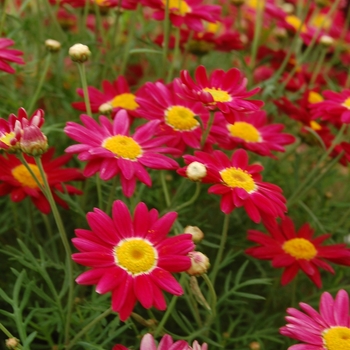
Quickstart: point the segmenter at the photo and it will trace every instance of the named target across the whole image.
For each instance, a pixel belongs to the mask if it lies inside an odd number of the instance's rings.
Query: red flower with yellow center
[[[332,235],[325,234],[313,239],[314,230],[306,223],[296,232],[293,221],[286,216],[279,225],[274,221],[267,221],[264,223],[270,234],[270,236],[256,230],[248,230],[248,240],[258,243],[259,246],[247,249],[246,253],[256,258],[266,260],[272,260],[273,267],[278,268],[285,268],[281,281],[282,285],[286,285],[295,277],[300,269],[315,283],[317,287],[321,288],[322,284],[320,274],[318,268],[322,268],[329,272],[334,273],[333,269],[325,260],[341,265],[350,266],[350,249],[346,249],[345,244],[337,244],[326,246],[320,245]]]
[[[17,64],[23,65],[25,63],[21,56],[24,55],[22,51],[12,49],[8,49],[8,47],[14,45],[14,41],[10,39],[4,38],[0,38],[0,71],[4,71],[11,74],[15,73],[15,70],[7,63],[9,62],[13,62]]]

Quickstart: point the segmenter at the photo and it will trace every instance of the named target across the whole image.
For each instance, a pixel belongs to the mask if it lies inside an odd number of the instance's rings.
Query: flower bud
[[[189,275],[194,276],[199,276],[206,273],[210,265],[208,257],[202,253],[201,252],[193,251],[188,254],[191,260],[191,267],[186,271]]]
[[[186,226],[184,230],[184,233],[187,233],[192,235],[192,241],[195,243],[199,243],[204,237],[204,233],[196,226]]]
[[[76,62],[81,63],[85,62],[91,54],[91,52],[87,46],[79,43],[74,45],[69,49],[69,54],[72,60],[72,61]]]
[[[55,40],[51,39],[47,39],[45,42],[45,45],[48,50],[48,51],[53,52],[58,52],[61,48],[61,43]]]
[[[6,341],[6,346],[8,349],[12,349],[15,350],[19,349],[18,344],[19,346],[19,340],[16,338],[8,338]]]
[[[334,42],[334,40],[331,36],[327,35],[322,35],[320,39],[319,40],[320,44],[321,44],[326,47],[328,47],[333,46]]]
[[[113,107],[110,103],[106,102],[108,103],[103,103],[103,104],[99,106],[99,112],[104,115],[108,115],[113,112]]]
[[[48,145],[47,138],[38,127],[34,125],[31,125],[23,129],[23,134],[20,143],[20,147],[23,153],[32,156],[37,156],[42,154],[46,152]]]
[[[258,342],[254,341],[255,342],[251,342],[249,345],[250,349],[253,350],[260,350],[261,348],[260,344]]]
[[[186,173],[187,176],[190,180],[195,181],[199,181],[206,176],[207,172],[206,167],[201,163],[196,161],[191,163],[187,166]]]

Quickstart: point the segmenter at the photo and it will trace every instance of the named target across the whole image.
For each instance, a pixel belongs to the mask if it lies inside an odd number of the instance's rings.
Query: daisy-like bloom
[[[332,124],[346,123],[350,123],[350,89],[345,89],[339,93],[332,91],[328,90],[323,92],[324,100],[318,103],[311,105],[312,114],[314,118],[320,117],[324,120],[329,120]]]
[[[124,76],[120,76],[112,83],[106,80],[102,81],[102,87],[103,93],[94,87],[90,86],[88,88],[88,92],[92,113],[98,113],[105,114],[108,109],[112,111],[112,117],[114,117],[117,112],[122,109],[126,110],[130,116],[137,116],[139,106],[136,100],[136,94],[131,93],[127,82]],[[78,110],[86,112],[86,107],[84,102],[75,102],[71,105]],[[78,88],[77,93],[82,97],[84,96],[83,89]]]
[[[152,335],[148,333],[143,336],[140,346],[140,350],[208,350],[208,346],[205,342],[202,346],[195,340],[191,348],[185,340],[181,340],[174,342],[171,336],[166,333],[163,337],[157,347],[157,345]],[[128,350],[127,348],[121,345],[115,345],[112,350]]]
[[[270,151],[275,151],[284,152],[285,150],[284,146],[293,143],[295,140],[294,136],[282,133],[284,126],[283,124],[267,124],[266,111],[258,111],[256,112],[249,113],[244,116],[238,116],[234,124],[228,123],[221,113],[216,113],[214,123],[211,130],[211,135],[215,137],[220,147],[230,150],[237,148],[237,145],[242,145],[244,148],[263,156],[268,156],[276,158]]]
[[[183,295],[183,289],[171,273],[186,271],[191,265],[190,258],[186,255],[195,248],[190,234],[182,234],[172,237],[166,237],[177,216],[177,212],[170,212],[159,219],[157,210],[153,209],[149,211],[144,203],[140,203],[136,206],[133,218],[132,218],[126,205],[122,201],[118,200],[113,203],[112,218],[96,207],[93,212],[87,213],[87,220],[92,230],[79,229],[75,230],[77,237],[72,240],[74,245],[81,252],[72,255],[73,260],[78,263],[93,268],[79,276],[76,280],[78,284],[91,285],[97,284],[96,291],[101,294],[112,292],[112,309],[119,313],[120,319],[124,321],[129,317],[137,301],[146,309],[154,307],[160,310],[166,310],[166,303],[162,291],[166,291],[176,296]]]
[[[89,162],[84,171],[85,177],[90,177],[99,171],[102,180],[108,180],[119,174],[120,175],[123,192],[125,196],[130,197],[134,192],[137,179],[149,186],[152,184],[151,179],[144,166],[154,169],[177,169],[178,165],[177,162],[161,154],[166,153],[178,154],[178,150],[171,148],[162,146],[168,139],[168,137],[153,137],[159,125],[159,121],[155,120],[149,122],[137,128],[132,137],[129,132],[129,119],[126,111],[120,110],[113,121],[103,115],[99,117],[100,124],[90,117],[84,114],[80,117],[84,126],[78,124],[74,122],[68,122],[64,130],[69,137],[82,144],[69,146],[65,151],[69,153],[79,153],[78,159]]]
[[[203,183],[214,183],[214,186],[210,187],[208,192],[222,196],[220,205],[221,209],[225,214],[229,214],[237,207],[244,207],[247,213],[252,220],[257,223],[263,218],[269,218],[284,217],[284,213],[287,210],[285,204],[286,200],[282,194],[282,189],[274,184],[263,182],[260,173],[264,168],[259,165],[248,165],[248,156],[246,150],[240,149],[233,153],[231,161],[222,151],[214,151],[211,155],[204,152],[195,152],[195,156],[189,155],[183,156],[187,165],[196,162],[202,163],[207,168],[207,174],[202,180]],[[186,176],[187,166],[178,170],[178,173],[182,176]]]
[[[248,240],[258,243],[260,246],[249,248],[246,253],[256,258],[266,260],[272,260],[272,266],[276,268],[285,268],[281,281],[282,285],[286,285],[295,277],[300,269],[314,282],[317,287],[321,288],[322,284],[320,274],[318,268],[322,268],[329,272],[334,273],[333,269],[325,260],[341,265],[350,266],[350,249],[346,248],[344,244],[335,244],[322,247],[322,243],[332,235],[326,234],[313,238],[314,231],[307,222],[296,232],[293,221],[286,216],[279,225],[274,221],[264,222],[265,227],[269,230],[270,236],[259,231],[253,230],[248,230]]]
[[[220,69],[214,70],[208,79],[205,67],[200,65],[195,72],[196,84],[192,79],[187,70],[181,71],[181,78],[176,79],[176,84],[179,90],[178,92],[183,98],[202,102],[208,109],[213,111],[220,110],[225,116],[230,123],[234,123],[236,116],[243,112],[258,111],[263,105],[263,101],[255,100],[247,100],[245,99],[257,93],[261,88],[256,88],[250,91],[246,91],[248,79],[238,69],[233,68],[226,72]]]
[[[15,73],[15,70],[7,63],[9,62],[13,62],[17,64],[23,65],[25,63],[22,57],[18,57],[23,55],[23,52],[18,50],[13,49],[9,49],[8,47],[14,45],[14,41],[10,39],[4,38],[0,38],[0,71],[4,71],[11,74]]]
[[[18,202],[22,201],[25,197],[29,196],[36,207],[45,214],[48,214],[51,210],[49,203],[39,187],[37,183],[25,166],[20,161],[16,156],[9,154],[5,156],[0,156],[0,196],[10,194],[11,201]],[[57,192],[73,194],[81,194],[81,191],[74,187],[63,183],[69,181],[82,180],[83,177],[78,169],[62,167],[71,159],[71,155],[66,155],[53,159],[54,148],[50,148],[46,153],[42,155],[41,159],[45,173],[55,201],[64,208],[68,209],[68,204],[57,195]],[[33,157],[24,156],[30,167],[42,186],[44,183],[42,177]]]
[[[15,114],[11,114],[7,120],[0,118],[0,150],[4,150],[7,152],[14,152],[20,149],[20,142],[22,138],[24,129],[28,127],[34,126],[39,128],[43,125],[44,121],[44,114],[43,110],[39,109],[34,112],[29,119],[27,113],[23,107],[18,110],[17,117]]]
[[[139,116],[143,117],[150,120],[160,120],[157,133],[158,135],[169,136],[168,146],[178,148],[182,153],[187,146],[199,149],[202,132],[202,124],[205,128],[208,118],[208,111],[199,103],[192,101],[186,101],[177,95],[173,88],[173,84],[165,85],[159,81],[155,83],[146,83],[144,90],[144,97],[137,98],[136,100],[140,107],[138,111]]]
[[[329,292],[322,293],[318,312],[308,304],[304,303],[298,303],[302,311],[292,308],[287,309],[288,316],[285,317],[288,324],[280,329],[280,334],[302,342],[301,344],[292,345],[288,350],[346,350],[350,349],[350,325],[349,302],[349,296],[345,290],[339,290],[334,300]]]
[[[201,32],[204,28],[202,21],[215,22],[218,20],[221,12],[221,7],[216,5],[208,5],[202,4],[203,0],[169,0],[169,16],[171,21],[174,26],[180,27],[184,24],[190,29],[196,32]],[[141,0],[141,3],[156,10],[153,15],[154,19],[162,21],[165,17],[165,8],[168,0]]]

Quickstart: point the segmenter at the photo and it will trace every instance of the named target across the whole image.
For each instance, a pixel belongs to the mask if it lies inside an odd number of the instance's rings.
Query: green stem
[[[202,135],[201,144],[201,148],[202,150],[206,142],[207,138],[209,134],[215,118],[215,111],[210,111],[210,114],[208,124]]]
[[[102,40],[103,44],[103,47],[106,47],[106,39],[104,34],[104,30],[103,30],[101,14],[100,9],[95,0],[94,3],[94,8],[96,20],[97,23],[96,30],[100,36]],[[98,35],[97,36],[98,38]]]
[[[50,4],[48,0],[44,0],[45,6],[49,14],[51,21],[53,24],[55,28],[58,33],[58,36],[60,41],[64,41],[66,39],[66,35],[62,28],[57,19],[57,15],[56,13],[57,11],[54,11],[51,4]],[[59,8],[56,6],[55,10],[56,8],[56,10]]]
[[[78,68],[82,85],[84,96],[85,105],[86,107],[87,113],[91,118],[92,116],[91,107],[89,97],[86,78],[85,67],[84,63],[77,63]]]
[[[11,338],[15,338],[5,327],[1,322],[0,325],[0,330],[4,332],[3,333],[8,337]],[[17,348],[19,349],[23,349],[22,345],[21,344],[17,344]]]
[[[116,190],[116,189],[118,182],[118,178],[116,175],[113,179],[108,200],[105,212],[108,214],[111,212],[112,205]]]
[[[44,65],[40,79],[35,92],[32,98],[28,108],[27,111],[28,111],[28,115],[31,115],[34,110],[34,106],[38,99],[43,85],[45,79],[47,75],[48,70],[50,65],[52,54],[49,52],[48,52],[46,57]]]
[[[69,344],[69,338],[70,324],[73,304],[74,290],[73,262],[71,259],[72,252],[68,241],[64,226],[55,201],[52,194],[51,189],[48,182],[47,177],[42,165],[41,158],[39,157],[35,157],[35,160],[40,172],[40,174],[44,183],[44,193],[46,197],[50,204],[54,218],[66,252],[66,260],[68,279],[68,291],[67,312],[65,330],[65,344]]]
[[[179,64],[180,48],[180,27],[176,27],[175,41],[175,45],[173,58],[167,78],[167,81],[168,83],[172,81],[175,68]]]
[[[315,67],[313,71],[309,86],[312,88],[315,82],[317,77],[321,70],[327,53],[329,48],[321,47],[320,50],[321,51]]]
[[[225,214],[220,244],[219,248],[213,268],[213,269],[210,275],[211,276],[211,280],[213,287],[215,284],[215,282],[222,258],[225,245],[227,238],[229,223],[230,216],[227,214]]]
[[[207,274],[203,274],[202,277],[207,285],[209,290],[210,299],[211,305],[211,314],[209,319],[208,317],[207,326],[209,326],[215,318],[216,316],[216,311],[217,297],[213,284],[209,278]]]
[[[167,64],[167,59],[169,47],[170,33],[171,23],[170,21],[169,0],[165,0],[165,14],[163,26],[164,37],[163,40],[163,53],[162,72],[162,76],[165,77],[166,70]]]
[[[98,202],[99,208],[103,209],[102,208],[103,204],[102,195],[102,191],[101,180],[98,174],[98,172],[95,176],[96,181],[96,185],[98,198]]]
[[[200,193],[201,187],[200,182],[196,182],[196,188],[195,192],[191,198],[192,199],[190,199],[182,204],[174,208],[174,211],[179,211],[189,206],[195,202],[198,197]]]
[[[165,171],[160,171],[160,178],[163,191],[165,199],[166,205],[169,208],[171,205],[170,195],[169,192],[166,182],[165,175]]]
[[[97,317],[94,319],[81,330],[70,342],[67,346],[66,349],[67,350],[71,349],[80,338],[90,329],[96,324],[108,316],[113,312],[111,308],[109,308]]]
[[[0,36],[2,36],[2,32],[4,27],[6,16],[6,10],[8,2],[8,0],[5,0],[2,7],[2,12],[0,20]]]

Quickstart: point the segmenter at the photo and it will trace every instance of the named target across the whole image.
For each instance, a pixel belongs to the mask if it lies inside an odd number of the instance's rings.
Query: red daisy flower
[[[220,110],[225,116],[230,123],[234,123],[236,116],[243,112],[247,112],[256,111],[263,106],[263,101],[245,99],[257,93],[261,88],[256,88],[250,91],[246,91],[246,86],[248,81],[238,69],[234,68],[225,73],[223,70],[218,69],[213,72],[208,79],[205,66],[200,66],[196,69],[195,76],[198,83],[194,83],[187,70],[181,71],[181,79],[176,79],[179,94],[186,99],[188,99],[202,102],[209,110]]]
[[[137,179],[149,186],[152,184],[151,179],[144,166],[154,169],[176,169],[178,166],[177,162],[161,154],[162,153],[168,153],[177,154],[179,150],[161,146],[169,139],[166,137],[161,137],[153,138],[160,121],[151,121],[144,125],[137,128],[133,136],[129,135],[129,120],[126,111],[120,110],[113,121],[104,116],[99,117],[100,124],[90,117],[84,114],[80,117],[84,126],[78,124],[74,122],[68,122],[64,130],[69,137],[81,144],[68,147],[65,152],[72,153],[79,153],[78,160],[89,161],[84,171],[84,175],[89,177],[99,171],[101,179],[108,180],[120,173],[123,192],[125,196],[130,197],[134,192]]]
[[[244,116],[237,116],[235,124],[229,124],[221,113],[216,113],[214,123],[211,129],[211,134],[217,141],[220,147],[230,150],[237,148],[237,145],[241,144],[244,148],[263,156],[269,156],[273,158],[277,158],[270,152],[273,151],[285,152],[284,145],[292,144],[295,140],[294,136],[280,132],[284,129],[284,124],[273,124],[267,125],[266,111],[258,111],[256,112],[249,113]]]
[[[25,166],[21,163],[19,159],[13,155],[9,154],[5,156],[0,156],[0,195],[5,195],[10,194],[11,201],[18,202],[22,201],[25,197],[29,196],[36,207],[45,214],[48,214],[51,210],[49,203],[32,176]],[[81,194],[81,191],[74,187],[63,183],[69,181],[81,180],[84,179],[78,169],[61,167],[71,159],[71,155],[65,155],[52,160],[55,148],[51,148],[46,153],[42,155],[41,159],[45,173],[55,201],[64,208],[68,209],[68,204],[57,195],[56,192],[75,194]],[[43,180],[33,157],[24,156],[32,171],[39,180],[43,186]]]
[[[81,252],[72,255],[73,260],[78,263],[93,268],[78,277],[76,281],[80,284],[89,285],[97,284],[96,291],[102,294],[112,291],[112,309],[119,313],[120,319],[124,321],[130,316],[137,299],[146,310],[152,306],[160,310],[166,310],[166,303],[162,291],[163,290],[175,295],[182,295],[183,291],[181,286],[170,273],[186,271],[191,266],[190,258],[186,255],[195,248],[190,234],[182,234],[172,237],[166,237],[177,216],[177,212],[170,212],[159,219],[157,210],[153,209],[149,211],[144,203],[139,203],[136,207],[133,220],[127,207],[122,201],[118,200],[113,203],[112,218],[96,207],[93,212],[87,213],[87,220],[92,230],[76,229],[77,238],[72,239],[74,245]]]
[[[322,284],[318,268],[322,268],[334,274],[333,269],[325,260],[341,265],[350,266],[350,249],[345,248],[345,244],[337,244],[326,246],[320,245],[332,235],[325,234],[313,239],[314,230],[306,223],[296,232],[293,221],[286,216],[279,225],[275,222],[265,222],[264,224],[271,236],[269,236],[259,231],[253,230],[248,230],[248,240],[258,243],[260,246],[250,248],[246,250],[246,253],[256,258],[266,260],[272,260],[272,266],[276,268],[285,267],[282,277],[281,284],[285,285],[291,281],[296,275],[300,269],[315,283],[317,287],[321,288]]]
[[[202,4],[203,0],[169,0],[169,16],[171,21],[174,26],[181,27],[184,23],[190,29],[200,33],[204,28],[202,21],[215,22],[218,20],[221,12],[221,7],[216,5],[206,5]],[[141,0],[141,2],[144,6],[148,6],[156,10],[152,17],[157,20],[164,21],[165,15],[165,9],[167,1],[165,0]]]
[[[15,71],[6,61],[10,62],[14,62],[21,65],[25,64],[24,60],[20,57],[18,57],[23,55],[22,51],[12,49],[8,49],[8,47],[14,45],[14,41],[10,39],[4,38],[0,38],[0,70],[11,74],[15,73]]]
[[[286,200],[281,193],[281,188],[273,184],[262,182],[260,173],[264,168],[259,165],[248,165],[248,156],[245,150],[240,149],[233,153],[231,161],[222,151],[214,151],[211,155],[204,152],[195,152],[194,156],[189,155],[183,156],[187,165],[194,162],[198,162],[202,164],[206,167],[207,172],[206,176],[201,180],[205,183],[215,183],[215,185],[209,188],[208,192],[220,195],[222,195],[220,206],[222,211],[226,214],[230,213],[237,207],[244,207],[247,213],[252,220],[257,223],[263,218],[270,217],[270,218],[283,217],[287,209],[285,205]],[[186,172],[187,166],[177,171],[182,176],[186,176]]]
[[[160,120],[158,128],[157,135],[168,136],[167,146],[178,148],[182,153],[187,146],[199,149],[202,132],[201,125],[207,125],[208,113],[206,109],[199,103],[184,100],[176,94],[173,88],[173,84],[165,85],[159,81],[155,83],[146,83],[144,90],[144,95],[148,97],[143,97],[137,98],[136,101],[140,106],[138,112],[139,116],[143,117],[150,120]]]
[[[319,313],[309,305],[305,303],[298,303],[302,311],[292,308],[286,309],[289,316],[285,317],[288,324],[279,330],[282,335],[304,342],[301,344],[294,345],[288,348],[290,350],[345,350],[350,349],[350,325],[349,302],[349,296],[345,290],[339,290],[334,300],[328,292],[322,293],[320,301]]]
[[[27,113],[23,107],[18,110],[18,117],[14,114],[10,114],[8,121],[4,119],[0,118],[0,150],[2,149],[8,152],[14,152],[20,148],[20,142],[22,138],[24,129],[28,127],[33,126],[39,128],[43,125],[44,121],[44,110],[39,109],[34,112],[29,119]]]
[[[112,83],[106,80],[102,82],[103,93],[94,87],[90,86],[88,88],[88,92],[92,113],[100,113],[104,114],[106,109],[111,109],[113,118],[118,111],[122,109],[126,110],[130,116],[137,116],[139,106],[136,101],[136,94],[131,93],[127,82],[124,76],[120,76]],[[75,102],[71,105],[78,110],[86,112],[86,107],[84,102]],[[83,89],[77,89],[77,93],[82,97],[84,96]]]

